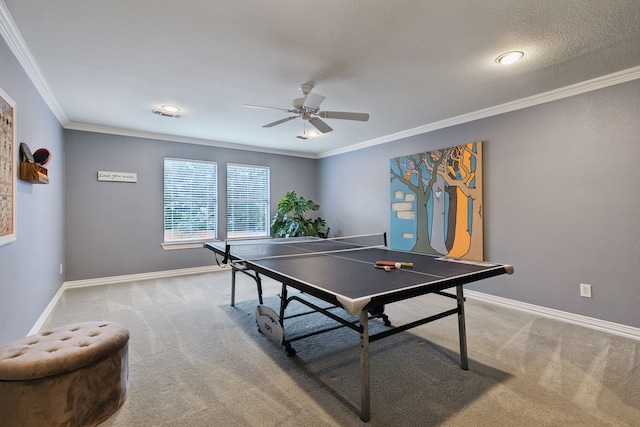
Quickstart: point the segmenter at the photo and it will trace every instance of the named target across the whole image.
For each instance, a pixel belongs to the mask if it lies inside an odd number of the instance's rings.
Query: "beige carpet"
[[[43,330],[79,321],[108,320],[124,323],[130,330],[130,392],[126,403],[102,426],[353,426],[364,425],[359,418],[359,357],[358,334],[346,328],[294,343],[298,356],[288,358],[285,351],[257,331],[255,320],[256,291],[253,282],[240,274],[236,307],[230,307],[230,275],[229,271],[67,290],[43,326]],[[371,426],[640,426],[640,342],[469,299],[466,304],[469,353],[469,371],[459,369],[457,322],[453,316],[371,344]],[[454,300],[432,295],[389,305],[386,310],[395,325],[416,319],[416,313],[454,307]],[[288,333],[295,333],[303,325],[318,325],[328,321],[316,314],[302,321],[286,323]],[[266,280],[265,301],[276,308],[280,284]]]

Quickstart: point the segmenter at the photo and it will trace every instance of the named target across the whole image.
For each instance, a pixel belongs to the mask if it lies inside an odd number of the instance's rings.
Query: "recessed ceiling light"
[[[511,52],[505,53],[496,58],[496,62],[505,65],[511,64],[516,62],[521,59],[524,55],[524,53],[520,51],[513,51]]]
[[[181,111],[181,110],[178,106],[167,104],[166,105],[162,105],[160,108],[164,111],[171,113],[177,113]]]
[[[180,118],[181,116],[182,115],[178,114],[181,110],[181,108],[177,106],[169,104],[164,104],[166,105],[161,105],[159,109],[153,109],[151,113],[167,117]]]

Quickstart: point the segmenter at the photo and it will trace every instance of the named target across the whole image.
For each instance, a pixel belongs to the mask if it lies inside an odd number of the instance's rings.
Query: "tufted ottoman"
[[[0,349],[0,426],[94,426],[105,420],[121,406],[126,397],[128,386],[128,348],[129,332],[123,325],[110,322],[86,322],[57,328],[21,339]]]

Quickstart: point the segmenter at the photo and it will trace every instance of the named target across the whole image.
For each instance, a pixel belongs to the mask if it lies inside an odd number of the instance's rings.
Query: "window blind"
[[[269,167],[232,164],[227,164],[227,238],[254,237],[264,237],[270,235],[269,214],[270,190],[270,171]]]
[[[164,242],[173,242],[212,239],[216,238],[217,218],[217,164],[213,162],[168,158],[164,158]]]

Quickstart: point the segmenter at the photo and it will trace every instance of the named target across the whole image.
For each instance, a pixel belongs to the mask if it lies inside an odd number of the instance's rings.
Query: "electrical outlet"
[[[59,266],[59,273],[62,274],[63,272],[63,266],[62,262]]]
[[[589,284],[582,284],[581,282],[580,287],[580,296],[583,297],[591,298],[592,296],[592,286]]]

